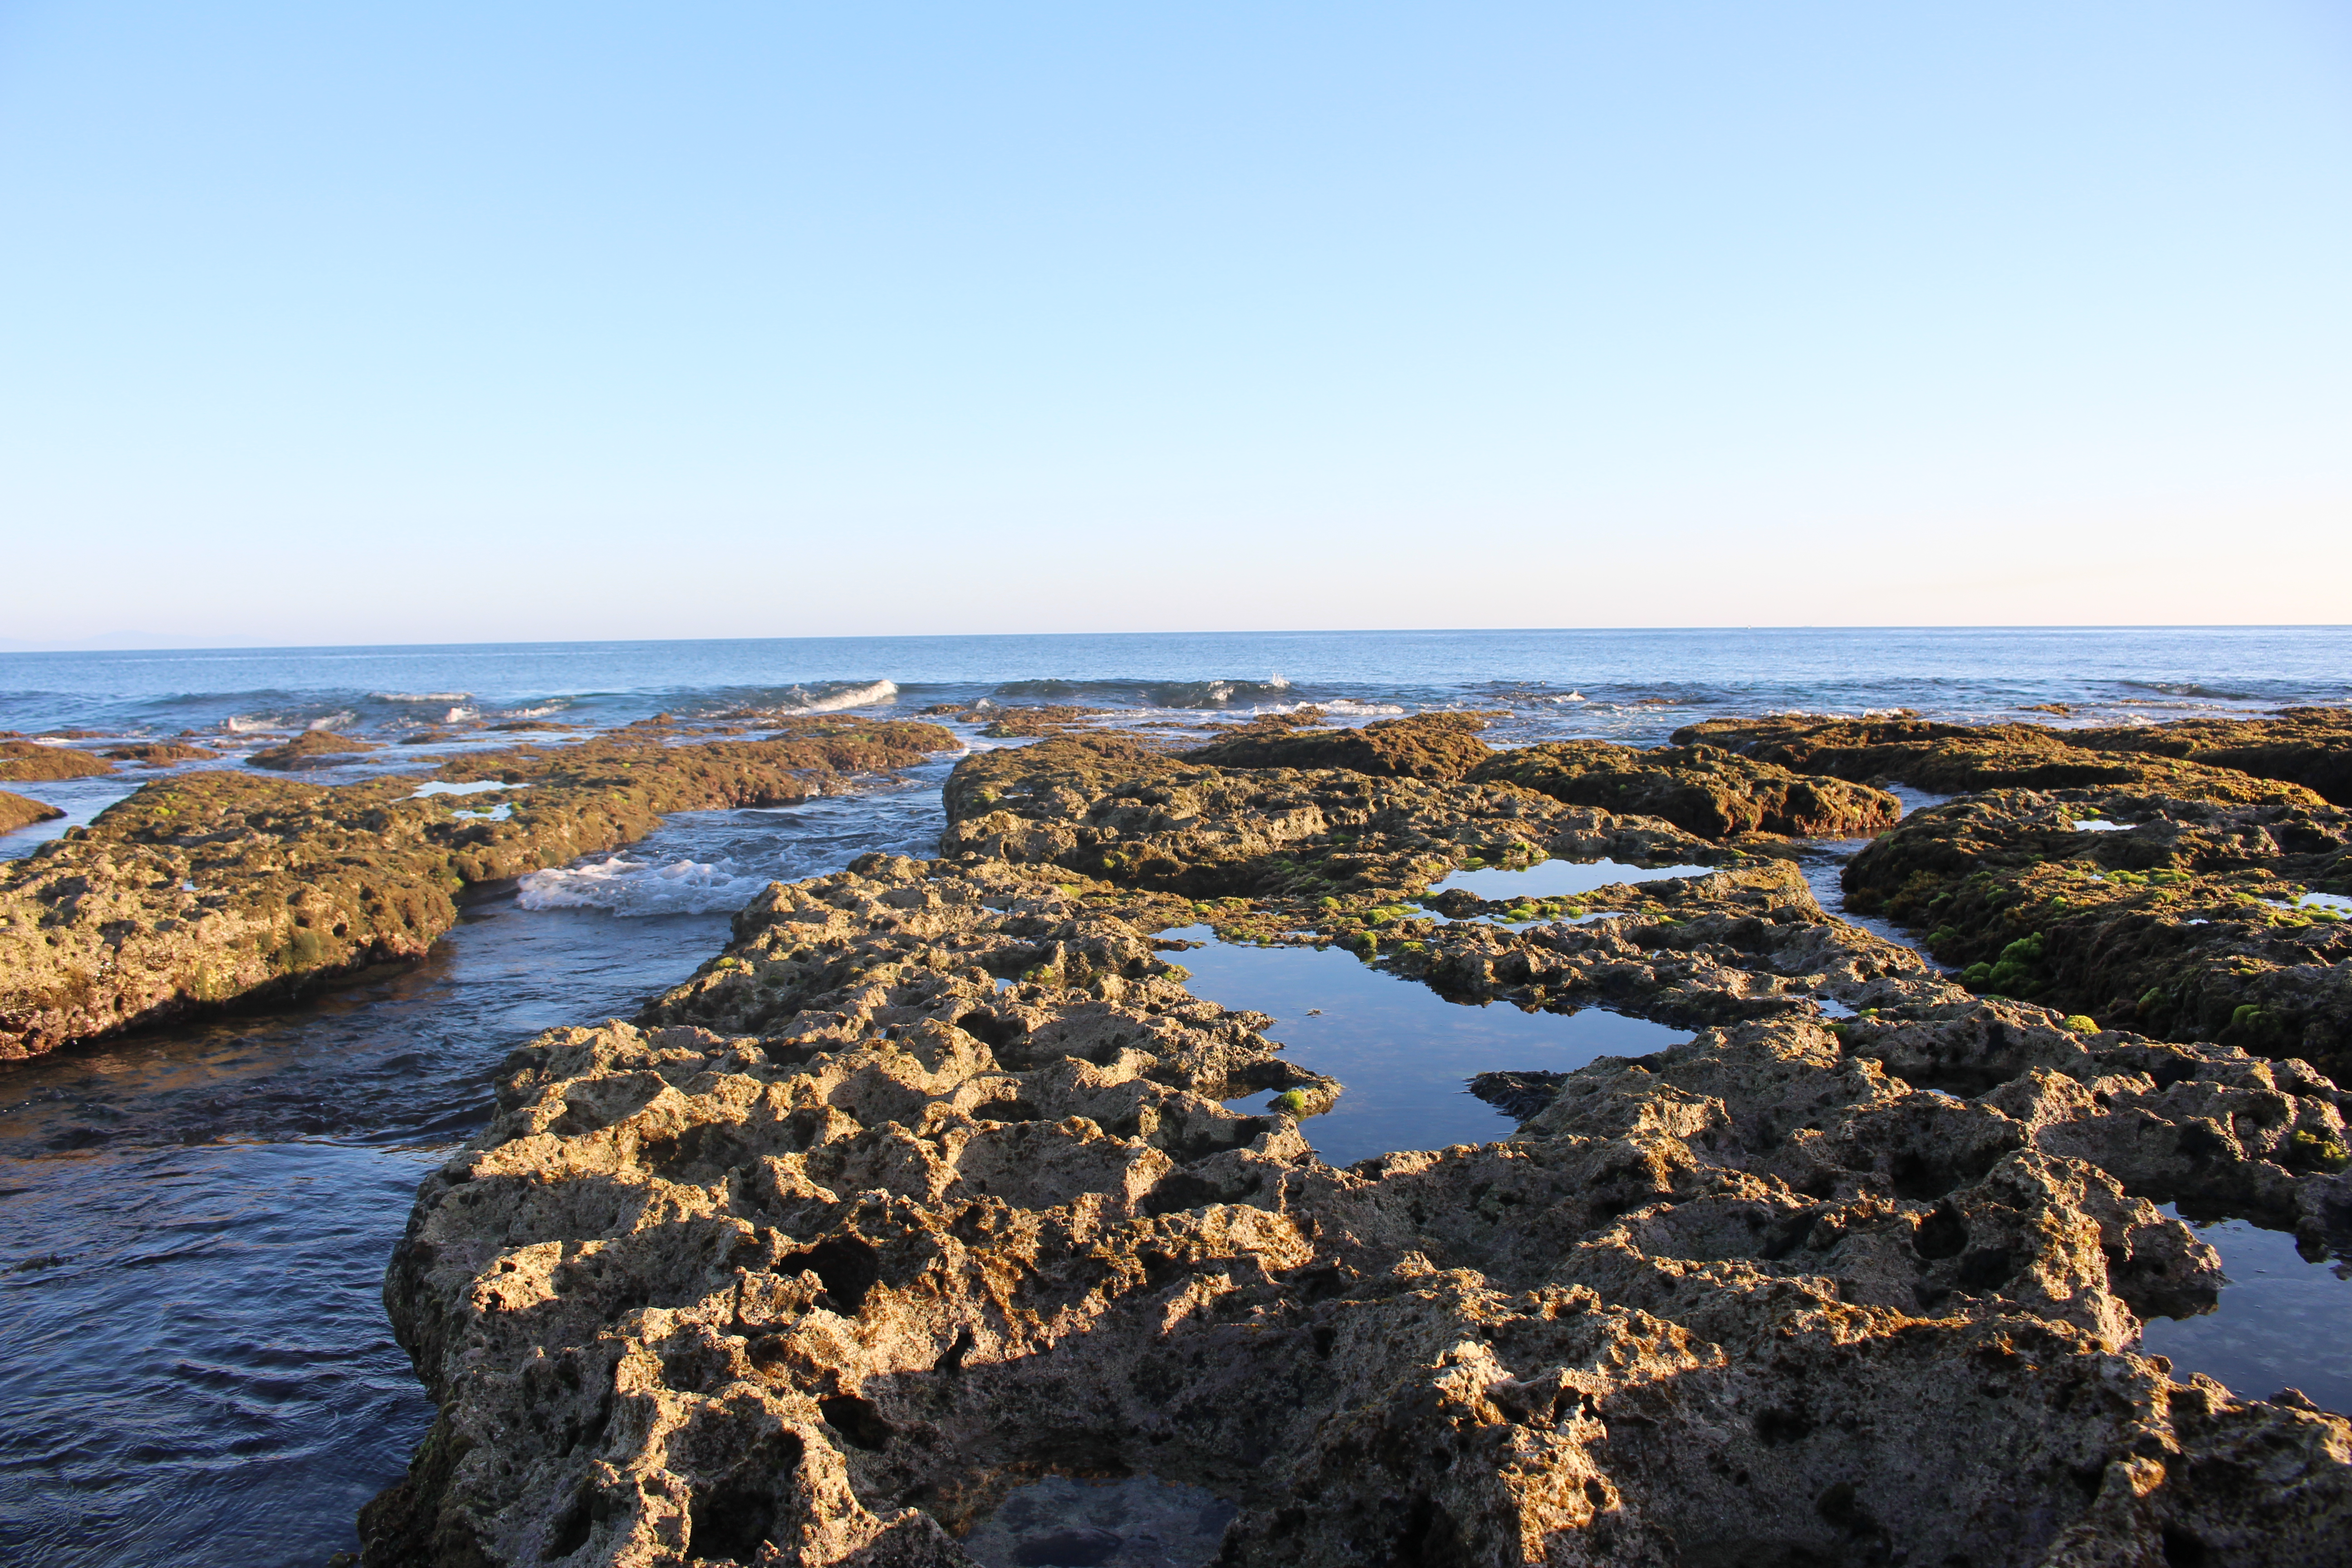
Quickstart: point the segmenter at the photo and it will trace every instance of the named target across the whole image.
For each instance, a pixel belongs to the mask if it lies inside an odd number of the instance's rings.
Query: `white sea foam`
[[[473,695],[468,692],[451,692],[404,693],[394,692],[373,692],[369,695],[373,700],[392,702],[413,703],[457,703],[469,700]]]
[[[352,721],[357,717],[353,712],[343,710],[310,721],[304,727],[310,731],[331,731],[341,725]]]
[[[894,702],[899,691],[894,681],[884,679],[821,694],[794,691],[802,700],[779,706],[785,710],[801,713],[821,713]]]
[[[566,868],[534,871],[520,879],[518,900],[522,909],[539,910],[571,908],[595,908],[629,917],[687,913],[717,913],[736,911],[769,885],[770,877],[742,874],[734,862],[703,863],[683,858],[659,865],[617,854],[602,861]]]
[[[291,721],[281,718],[266,716],[232,715],[224,721],[224,730],[230,734],[247,734],[277,731],[286,729]]]
[[[1343,699],[1319,704],[1326,714],[1346,717],[1365,717],[1401,716],[1408,710],[1402,706],[1394,704],[1367,702]]]
[[[417,799],[446,795],[470,795],[510,789],[517,790],[532,787],[526,784],[508,784],[495,779],[460,783],[432,782],[421,785],[407,798]]]

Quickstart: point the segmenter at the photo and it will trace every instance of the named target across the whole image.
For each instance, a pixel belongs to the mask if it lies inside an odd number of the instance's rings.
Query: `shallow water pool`
[[[1648,868],[1605,858],[1592,861],[1549,860],[1523,869],[1495,867],[1454,872],[1429,889],[1433,894],[1460,889],[1486,900],[1530,900],[1575,896],[1614,885],[1687,879],[1713,874],[1721,868],[1683,864]]]
[[[1302,1131],[1324,1161],[1340,1166],[1382,1153],[1507,1139],[1517,1127],[1514,1120],[1468,1093],[1467,1079],[1488,1070],[1571,1070],[1604,1055],[1641,1057],[1690,1038],[1688,1032],[1595,1007],[1570,1014],[1524,1012],[1507,1004],[1471,1005],[1449,1002],[1425,984],[1376,970],[1340,948],[1262,947],[1216,942],[1206,926],[1162,933],[1208,942],[1206,947],[1168,955],[1191,972],[1193,994],[1228,1007],[1268,1013],[1276,1020],[1268,1032],[1297,1065],[1339,1079],[1346,1088],[1332,1111],[1302,1123]],[[1235,1108],[1262,1112],[1273,1095],[1264,1092],[1231,1101]]]
[[[2200,1372],[2222,1383],[2242,1398],[2265,1398],[2292,1386],[2326,1409],[2352,1414],[2352,1263],[2305,1261],[2290,1236],[2232,1219],[2193,1225],[2200,1237],[2220,1251],[2228,1280],[2214,1311],[2185,1320],[2158,1319],[2146,1324],[2141,1351],[2170,1358],[2177,1377]],[[2162,1209],[2170,1217],[2183,1217],[2172,1205]]]

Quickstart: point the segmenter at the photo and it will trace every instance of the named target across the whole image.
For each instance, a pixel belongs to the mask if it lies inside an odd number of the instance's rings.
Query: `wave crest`
[[[706,863],[682,858],[661,865],[616,854],[600,862],[528,873],[520,879],[518,901],[522,909],[535,910],[593,907],[625,917],[735,912],[769,885],[770,877],[743,874],[732,860]]]

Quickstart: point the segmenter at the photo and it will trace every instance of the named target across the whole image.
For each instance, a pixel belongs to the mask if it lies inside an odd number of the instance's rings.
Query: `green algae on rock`
[[[517,786],[506,820],[459,816],[450,796],[415,797],[422,774],[337,787],[215,770],[149,784],[84,827],[0,868],[0,1058],[38,1054],[69,1042],[170,1019],[238,999],[279,994],[383,962],[417,959],[456,919],[454,894],[468,884],[511,877],[642,838],[670,811],[797,802],[848,773],[904,767],[958,742],[936,725],[831,720],[802,725],[785,739],[682,745],[624,739],[468,756],[442,769],[443,780],[491,778]]]
[[[1642,750],[1594,741],[1548,743],[1496,753],[1467,775],[1474,782],[1506,781],[1572,805],[1601,807],[1622,814],[1657,816],[1702,837],[1718,839],[1753,833],[1800,837],[1861,837],[1893,826],[1902,814],[1901,802],[1883,791],[1834,778],[1811,777],[1713,745],[1695,744]]]
[[[1999,790],[1919,812],[1859,854],[1844,873],[1849,903],[1922,929],[1937,957],[1965,968],[1969,984],[2172,1039],[2224,1041],[2269,1058],[2308,1059],[2340,1083],[2352,1084],[2352,924],[2297,904],[2306,889],[2352,892],[2352,813],[2326,805],[2242,805],[2137,793]],[[2085,831],[2077,822],[2113,823],[2111,830]]]
[[[99,757],[69,746],[44,744],[24,740],[0,740],[0,782],[36,782],[104,775],[114,771],[109,763]]]
[[[66,815],[62,810],[40,801],[0,789],[0,834],[5,834],[44,821],[54,820]]]

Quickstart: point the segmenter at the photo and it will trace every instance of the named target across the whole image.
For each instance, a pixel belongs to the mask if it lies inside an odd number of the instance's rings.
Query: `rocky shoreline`
[[[65,1045],[299,990],[387,963],[415,960],[453,923],[463,890],[636,841],[671,812],[799,802],[856,775],[898,770],[960,745],[950,731],[932,724],[829,718],[786,725],[768,739],[667,744],[667,728],[620,731],[576,744],[471,753],[431,771],[335,786],[222,769],[180,773],[147,784],[82,827],[0,867],[0,1059],[36,1056]],[[252,759],[280,769],[298,743]],[[301,755],[341,754],[346,743]]]
[[[1223,1500],[1221,1563],[2327,1563],[2352,1552],[2352,1424],[2288,1390],[2232,1390],[2134,1352],[2141,1321],[2211,1304],[2219,1258],[2159,1203],[2258,1218],[2319,1256],[2352,1242],[2341,1078],[2352,954],[2301,897],[2347,890],[2340,715],[2095,745],[2031,726],[1710,725],[1669,747],[1490,749],[1459,715],[1331,731],[1271,722],[1184,752],[1086,731],[1075,714],[1034,726],[1055,738],[959,763],[939,858],[877,857],[756,900],[724,952],[631,1021],[553,1030],[506,1062],[494,1123],[426,1182],[385,1280],[390,1316],[441,1412],[408,1477],[362,1515],[366,1563],[971,1563],[957,1537],[1041,1477],[1150,1477]],[[1174,931],[1207,924],[1223,938],[1334,945],[1456,997],[1562,1011],[1599,1005],[1693,1031],[1664,1051],[1479,1083],[1519,1121],[1508,1138],[1328,1166],[1312,1153],[1312,1117],[1347,1089],[1286,1059],[1256,1016],[1192,994]],[[1960,973],[1824,913],[1773,828],[1884,833],[1849,870],[1853,894],[1917,927]],[[1450,870],[1554,858],[1716,868],[1540,905],[1426,890]],[[1014,1562],[1126,1562],[1118,1538],[1022,1544]],[[1891,823],[1880,781],[1980,792]],[[2167,973],[2161,1005],[2126,993],[2148,964]],[[1287,1089],[1264,1112],[1223,1101]]]

